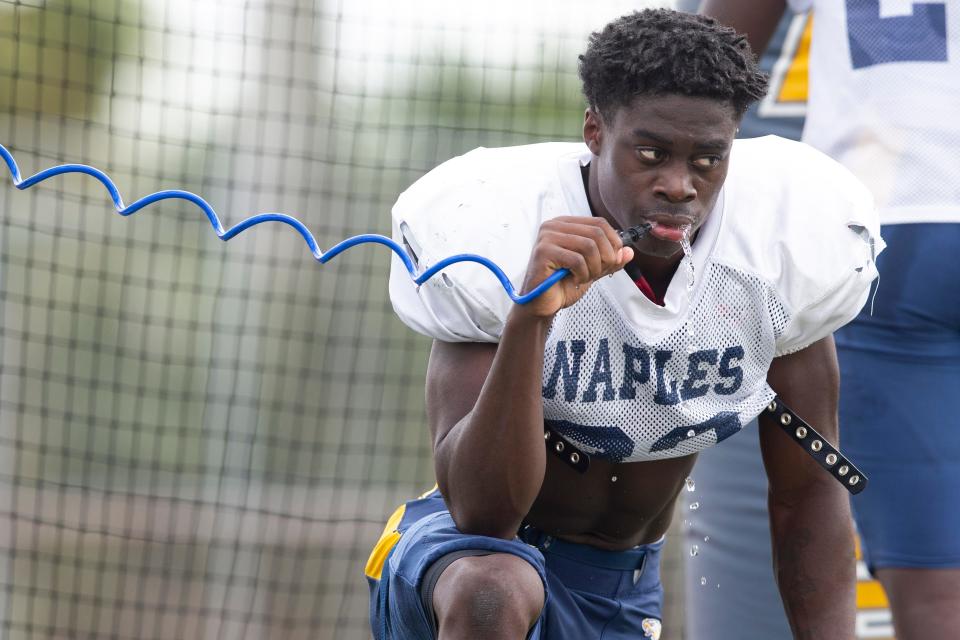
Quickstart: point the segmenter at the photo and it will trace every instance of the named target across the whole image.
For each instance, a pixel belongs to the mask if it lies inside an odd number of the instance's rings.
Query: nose
[[[671,162],[664,166],[658,174],[654,189],[654,196],[671,203],[686,203],[694,201],[697,194],[693,181],[690,169],[685,163],[677,162]]]

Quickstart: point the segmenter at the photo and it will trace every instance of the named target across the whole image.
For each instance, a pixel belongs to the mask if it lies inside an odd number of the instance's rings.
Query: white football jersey
[[[546,342],[542,393],[547,424],[589,453],[620,462],[676,457],[699,451],[737,432],[767,405],[774,395],[765,379],[772,358],[802,349],[854,318],[866,300],[876,272],[873,258],[883,246],[870,194],[846,169],[806,145],[770,136],[734,142],[728,177],[715,206],[669,286],[662,308],[649,300],[623,271],[595,282],[581,300],[556,315]],[[519,290],[541,222],[560,215],[591,215],[579,169],[592,158],[584,144],[552,143],[499,149],[479,149],[444,163],[403,192],[393,210],[394,238],[415,252],[420,271],[453,254],[474,253],[493,259]],[[393,258],[389,291],[396,312],[411,328],[439,340],[497,342],[513,304],[494,275],[480,265],[459,263],[417,288],[399,259]]]
[[[960,139],[960,0],[844,2],[839,0],[789,0],[794,10],[814,9],[809,69],[809,95],[803,140],[841,162],[866,184],[875,196],[882,223],[960,222],[960,171],[955,160]]]

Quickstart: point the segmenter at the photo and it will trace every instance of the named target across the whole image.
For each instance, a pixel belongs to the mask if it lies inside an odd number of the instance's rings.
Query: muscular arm
[[[540,490],[545,468],[542,403],[540,396],[544,342],[549,323],[515,313],[508,320],[500,345],[434,342],[427,373],[427,407],[434,443],[435,467],[439,487],[461,532],[512,538]]]
[[[504,327],[499,345],[434,342],[427,374],[427,408],[434,448],[435,470],[440,490],[460,531],[511,539],[540,491],[546,467],[541,389],[544,346],[550,324],[556,312],[577,302],[596,279],[620,269],[634,256],[631,249],[625,248],[611,226],[601,218],[555,218],[542,225],[528,265],[523,291],[529,291],[559,268],[567,268],[572,273],[535,300],[512,308]]]
[[[855,569],[854,538],[847,494],[843,488],[764,414],[760,418],[760,442],[769,481],[769,503],[774,569],[784,605],[795,639],[853,640],[855,611]],[[832,336],[828,337],[801,351],[773,360],[767,380],[784,402],[832,442],[838,445],[838,411],[839,374]]]
[[[704,0],[700,7],[699,13],[712,17],[746,35],[752,49],[758,57],[764,52],[786,8],[786,0]]]

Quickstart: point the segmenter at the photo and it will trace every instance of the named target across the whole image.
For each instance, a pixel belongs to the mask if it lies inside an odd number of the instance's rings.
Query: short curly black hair
[[[617,108],[629,105],[639,95],[678,94],[729,101],[739,118],[754,103],[766,94],[768,82],[744,36],[709,17],[663,9],[648,9],[626,15],[606,25],[602,30],[591,34],[586,52],[579,57],[579,72],[585,96],[591,108],[605,119],[611,117]]]

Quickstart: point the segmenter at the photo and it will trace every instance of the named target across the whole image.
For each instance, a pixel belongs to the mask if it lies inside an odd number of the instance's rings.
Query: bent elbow
[[[451,515],[458,530],[463,534],[484,536],[510,540],[516,536],[525,514],[521,514],[504,509],[495,510],[457,507],[449,505]]]

